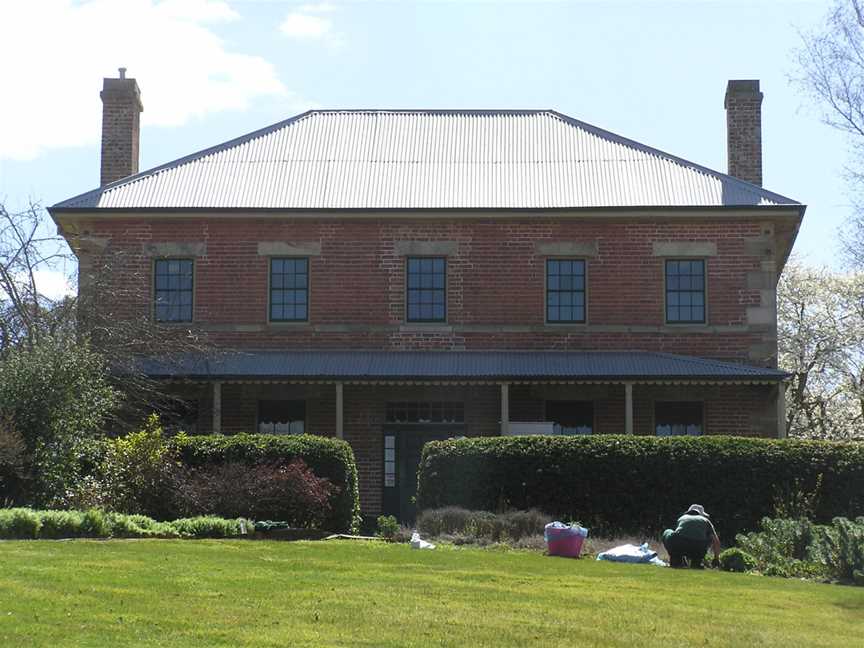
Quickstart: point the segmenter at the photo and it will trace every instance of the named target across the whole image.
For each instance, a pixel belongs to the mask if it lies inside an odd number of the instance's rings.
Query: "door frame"
[[[381,479],[382,497],[382,512],[386,515],[393,515],[401,521],[405,512],[401,511],[402,505],[403,484],[399,477],[401,442],[406,435],[420,435],[427,434],[455,436],[465,436],[465,423],[385,423],[382,428],[382,434],[380,440],[380,449],[382,460],[382,475]],[[385,445],[385,439],[389,436],[395,436],[395,468],[396,472],[394,486],[386,486],[386,477],[383,463],[386,452]],[[429,439],[428,441],[441,439]]]

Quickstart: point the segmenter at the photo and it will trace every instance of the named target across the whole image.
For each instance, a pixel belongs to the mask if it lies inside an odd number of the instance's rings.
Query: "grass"
[[[854,588],[708,571],[698,572],[545,557],[535,552],[440,548],[434,551],[412,551],[408,546],[369,542],[279,542],[143,540],[77,541],[13,541],[0,543],[0,646],[464,646],[513,646],[566,644],[577,646],[849,646],[858,644],[864,615],[864,591]]]

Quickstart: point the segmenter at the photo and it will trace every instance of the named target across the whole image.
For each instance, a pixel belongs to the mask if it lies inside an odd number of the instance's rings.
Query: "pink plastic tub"
[[[585,537],[587,536],[587,530],[577,526],[557,527],[548,524],[544,533],[547,545],[548,555],[576,558],[580,556]]]

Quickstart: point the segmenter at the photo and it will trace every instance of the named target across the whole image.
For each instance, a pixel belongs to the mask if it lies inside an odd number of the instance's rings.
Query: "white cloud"
[[[225,1],[197,0],[162,0],[155,9],[166,17],[189,20],[200,23],[213,22],[228,22],[238,19],[239,15]]]
[[[99,97],[102,76],[115,77],[119,66],[127,67],[129,76],[139,79],[144,107],[143,125],[178,126],[206,113],[247,108],[253,98],[290,95],[277,76],[275,67],[263,58],[231,51],[210,26],[239,19],[238,15],[226,2],[206,0],[91,0],[83,3],[72,0],[46,0],[38,2],[0,2],[0,86],[5,96],[0,103],[0,158],[31,159],[50,148],[89,145],[99,141],[101,108]]]
[[[67,296],[74,296],[75,290],[68,278],[62,271],[50,269],[41,269],[34,272],[34,277],[37,289],[40,294],[49,299],[55,301]]]
[[[336,11],[332,4],[323,3],[319,4],[304,4],[288,14],[280,26],[280,31],[286,36],[293,39],[303,41],[318,41],[335,50],[341,49],[344,44],[343,36],[335,30],[333,21],[329,15]]]

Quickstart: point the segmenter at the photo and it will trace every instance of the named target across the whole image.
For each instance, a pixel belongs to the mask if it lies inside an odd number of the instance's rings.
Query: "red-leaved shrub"
[[[237,461],[189,469],[178,485],[179,500],[187,515],[211,514],[229,518],[242,517],[260,520],[275,520],[287,522],[296,527],[320,527],[331,513],[330,497],[339,491],[327,478],[318,478],[303,460],[295,459],[286,465],[278,462],[262,463],[251,466]]]

